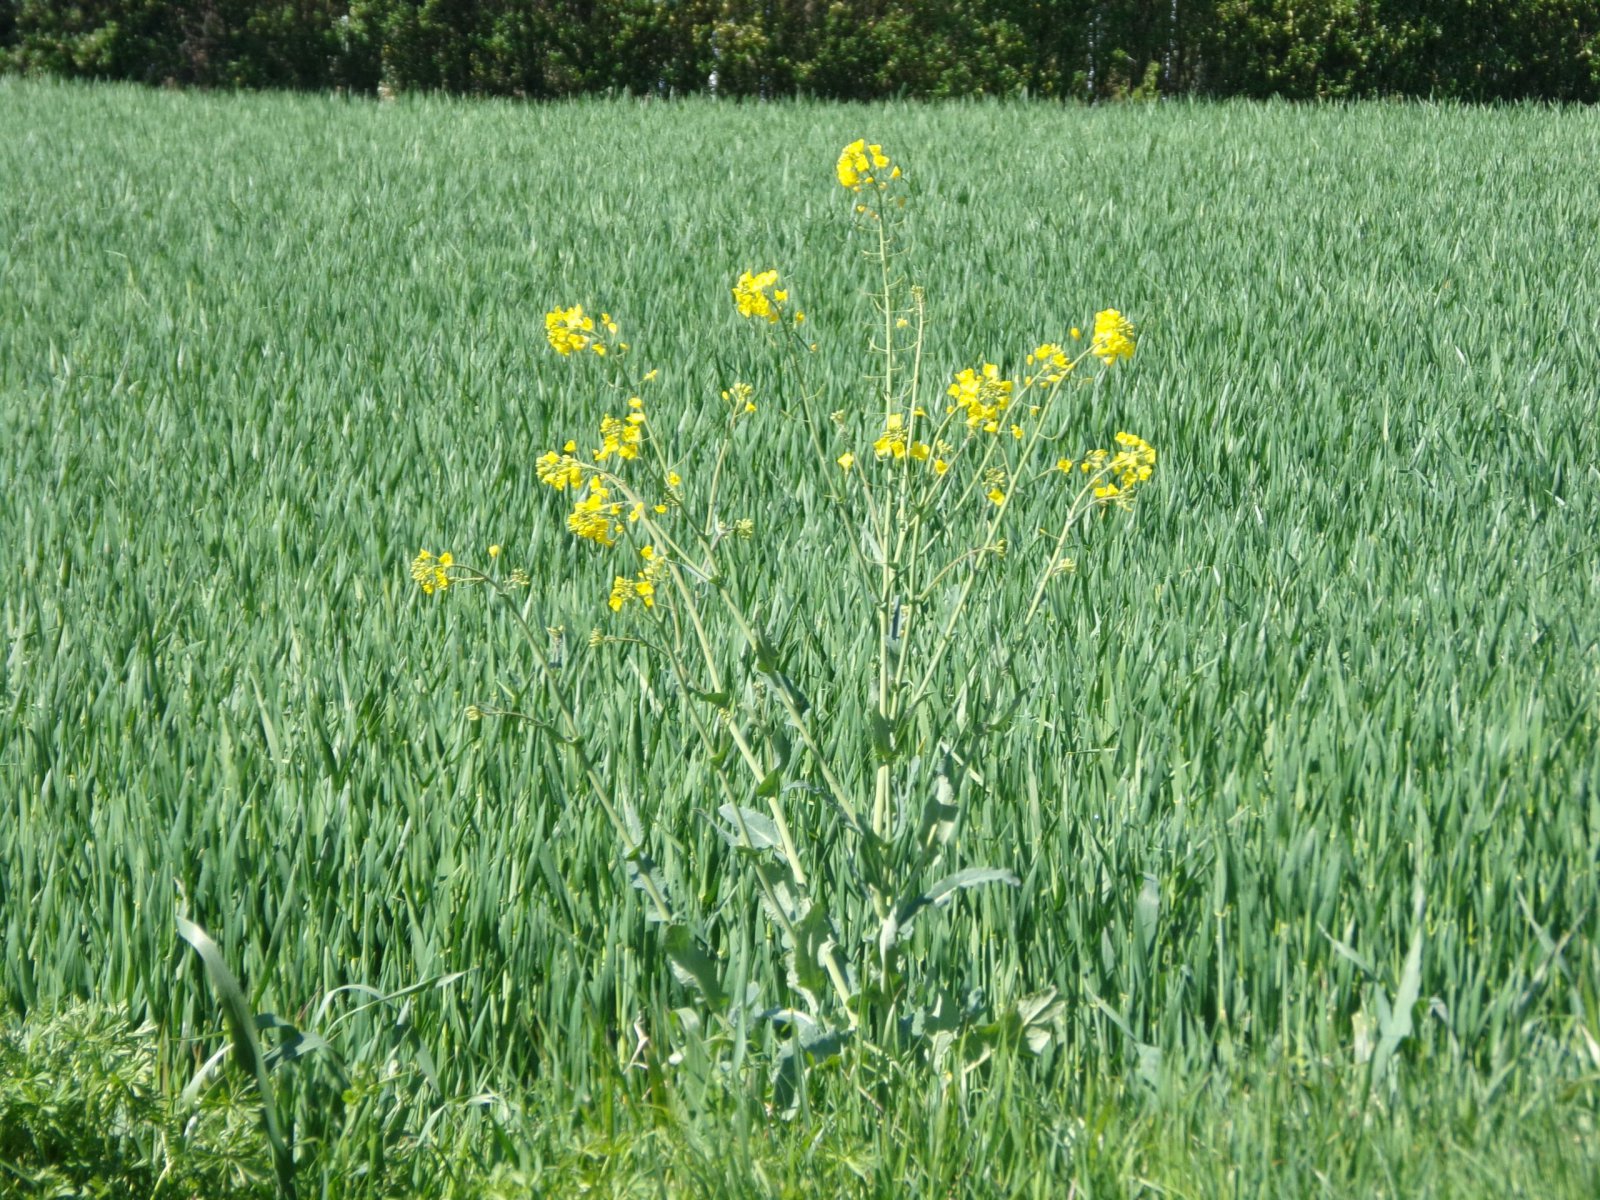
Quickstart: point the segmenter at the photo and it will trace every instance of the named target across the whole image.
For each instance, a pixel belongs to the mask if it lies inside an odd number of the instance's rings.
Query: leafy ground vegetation
[[[164,94],[0,80],[0,557],[7,563],[0,734],[0,1194],[138,1196],[1590,1196],[1600,1189],[1600,338],[1600,212],[1591,199],[1600,121],[1588,110],[1158,105],[1146,107],[507,104]]]

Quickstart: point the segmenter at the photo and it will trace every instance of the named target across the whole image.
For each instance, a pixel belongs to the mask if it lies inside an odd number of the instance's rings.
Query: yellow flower
[[[986,494],[987,498],[997,506],[1003,506],[1007,499],[1007,495],[999,486],[992,488]]]
[[[582,464],[571,454],[575,443],[567,442],[567,453],[547,452],[536,460],[536,475],[539,481],[559,491],[571,487],[576,490],[583,481]]]
[[[607,354],[607,345],[596,337],[597,327],[595,319],[586,315],[581,304],[564,309],[558,307],[547,313],[545,319],[547,338],[553,348],[563,356],[588,349],[599,357]],[[609,313],[602,313],[599,322],[600,329],[614,336],[620,331]],[[626,349],[626,343],[617,343],[618,350]]]
[[[885,430],[873,444],[874,453],[880,458],[891,456],[898,459],[906,456],[907,448],[903,414],[893,413],[887,417]]]
[[[446,552],[436,558],[428,550],[421,550],[411,565],[411,575],[426,595],[431,595],[436,590],[446,590],[452,581],[448,572],[453,563],[452,553]]]
[[[501,547],[497,544],[493,544],[489,546],[488,551],[490,558],[497,558],[501,552]]]
[[[779,320],[781,313],[781,306],[787,299],[787,292],[777,288],[779,274],[775,268],[756,274],[744,271],[732,291],[739,314],[747,318],[762,318],[773,324]]]
[[[1084,473],[1097,482],[1092,493],[1097,503],[1128,508],[1132,506],[1135,491],[1152,477],[1157,457],[1156,451],[1147,442],[1133,434],[1119,432],[1114,438],[1120,449],[1114,454],[1103,449],[1091,450],[1077,466]],[[1073,464],[1064,458],[1056,465],[1063,470],[1072,470]]]
[[[836,175],[840,184],[853,192],[859,192],[866,186],[876,186],[881,190],[887,188],[890,181],[901,177],[901,170],[893,164],[880,145],[865,143],[864,139],[859,139],[844,147],[836,164]]]
[[[613,612],[620,612],[627,604],[638,601],[648,608],[653,608],[655,603],[656,584],[667,571],[667,562],[657,554],[653,547],[648,545],[640,549],[640,555],[645,561],[644,569],[631,578],[619,575],[615,576],[608,601],[609,606]]]
[[[756,406],[753,401],[753,386],[747,383],[735,383],[721,393],[722,399],[743,413],[747,414],[756,412]]]
[[[1129,488],[1147,481],[1152,475],[1156,460],[1156,451],[1147,443],[1135,435],[1119,431],[1114,439],[1122,449],[1110,459],[1107,470],[1114,475],[1122,488]]]
[[[847,451],[836,460],[839,466],[847,472],[855,465],[856,459],[855,455],[851,451]]]
[[[1120,359],[1132,357],[1135,347],[1132,324],[1117,310],[1109,309],[1097,313],[1091,347],[1091,352],[1109,367]]]
[[[968,428],[981,428],[986,432],[995,433],[999,428],[999,415],[1009,405],[1015,386],[1012,381],[1001,378],[998,367],[991,363],[985,363],[979,372],[969,368],[961,371],[946,391],[955,402],[946,411],[964,411]]]
[[[1041,371],[1040,382],[1052,385],[1059,383],[1072,368],[1072,363],[1066,352],[1058,343],[1043,343],[1027,356],[1027,364],[1040,366]]]
[[[622,508],[621,503],[609,501],[610,491],[591,478],[587,494],[575,504],[567,519],[567,528],[577,536],[608,547],[614,545],[623,527],[616,519]]]
[[[601,462],[614,455],[625,460],[631,460],[638,457],[642,436],[641,426],[644,420],[643,414],[635,410],[625,421],[606,415],[602,419],[600,430],[603,445],[594,452],[595,462]]]

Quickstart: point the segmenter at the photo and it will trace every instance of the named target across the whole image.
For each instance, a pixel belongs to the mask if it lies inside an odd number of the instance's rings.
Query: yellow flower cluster
[[[613,498],[613,489],[606,484],[616,478],[598,466],[590,466],[577,457],[575,441],[568,441],[561,452],[549,451],[535,461],[538,481],[558,491],[571,490],[578,495],[566,520],[567,528],[576,536],[608,547],[614,545],[623,531],[624,509],[628,523],[637,522],[644,516],[645,504],[636,500],[630,505]],[[624,461],[637,459],[645,439],[646,417],[642,400],[635,395],[628,400],[629,414],[622,419],[606,414],[599,423],[601,446],[591,452],[595,465],[614,459]],[[676,487],[676,474],[669,476],[669,487]],[[656,505],[656,513],[665,513],[667,505]]]
[[[1002,378],[996,365],[988,362],[978,371],[968,368],[961,371],[946,391],[954,401],[947,412],[964,411],[968,428],[979,428],[988,433],[997,433],[1000,428],[999,416],[1009,405],[1015,385],[1012,381]]]
[[[850,190],[858,193],[866,186],[877,186],[880,190],[888,187],[890,181],[901,178],[900,168],[892,163],[879,144],[868,144],[861,138],[844,147],[838,159],[835,171],[840,184]]]
[[[451,553],[446,552],[436,557],[426,550],[422,550],[413,561],[411,567],[411,575],[425,594],[431,595],[437,590],[446,590],[451,582],[449,571],[454,561]]]
[[[1132,324],[1117,310],[1109,309],[1097,313],[1090,351],[1106,365],[1110,366],[1120,359],[1132,358],[1135,348]]]
[[[904,414],[892,413],[887,417],[884,432],[873,442],[873,450],[878,458],[892,457],[897,460],[907,458],[920,462],[927,461],[933,452],[929,444],[909,438]],[[919,411],[915,415],[920,416],[925,415]]]
[[[768,323],[777,323],[783,315],[783,308],[790,298],[787,290],[779,287],[779,273],[775,268],[758,273],[743,272],[731,291],[739,314],[744,317],[765,319]],[[805,321],[805,313],[796,310],[792,319],[797,326]]]
[[[636,396],[629,399],[630,412],[627,417],[620,419],[605,414],[599,427],[603,445],[594,452],[595,462],[602,462],[613,456],[625,460],[637,459],[643,438],[643,427],[646,420],[641,399]]]
[[[1006,490],[1009,481],[1006,469],[1002,467],[993,467],[984,472],[983,482],[987,489],[985,493],[987,499],[997,506],[1004,506],[1009,495]]]
[[[1031,385],[1035,382],[1050,385],[1059,384],[1073,368],[1073,362],[1063,347],[1054,343],[1043,343],[1025,358],[1028,366],[1037,368],[1039,375],[1026,378],[1024,384]]]
[[[722,399],[729,404],[735,415],[749,414],[756,412],[756,405],[753,400],[754,388],[749,383],[736,382],[728,389],[721,392]]]
[[[633,577],[615,576],[608,604],[613,612],[620,612],[629,603],[637,601],[647,608],[654,608],[655,585],[666,572],[666,561],[657,555],[653,546],[647,545],[640,549],[640,555],[645,561],[645,567]]]
[[[583,475],[583,465],[574,455],[576,443],[569,440],[561,454],[551,451],[539,457],[535,463],[537,477],[539,481],[559,491],[570,487],[576,491],[581,487]]]
[[[623,503],[611,500],[611,491],[597,478],[591,478],[583,497],[576,502],[566,521],[568,529],[577,536],[608,547],[613,545],[624,529],[618,519],[623,509]]]
[[[615,338],[620,328],[608,313],[602,312],[598,320],[585,314],[581,304],[564,309],[557,307],[546,314],[545,322],[548,341],[557,352],[564,356],[587,350],[603,358],[608,352],[607,344],[596,336],[601,331]],[[626,343],[616,342],[616,348],[623,352],[628,348]]]
[[[1115,453],[1102,449],[1092,450],[1079,464],[1065,458],[1056,462],[1057,469],[1067,472],[1077,469],[1087,475],[1103,477],[1105,481],[1095,487],[1094,496],[1098,502],[1126,507],[1130,504],[1134,490],[1152,477],[1158,453],[1144,440],[1130,433],[1118,432],[1114,439],[1119,448]]]

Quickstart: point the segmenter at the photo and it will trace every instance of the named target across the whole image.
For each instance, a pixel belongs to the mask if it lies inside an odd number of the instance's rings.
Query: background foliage
[[[1181,94],[1311,97],[1414,96],[1476,100],[1537,99],[1584,102],[1600,99],[1600,8],[1585,0],[958,0],[358,0],[0,0],[0,60],[14,70],[201,86],[423,90],[542,97],[604,91],[773,97],[798,94],[843,99],[1030,94],[1083,99]]]

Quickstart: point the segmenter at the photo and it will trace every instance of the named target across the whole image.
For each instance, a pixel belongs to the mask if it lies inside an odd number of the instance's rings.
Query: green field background
[[[928,289],[930,373],[1003,363],[1115,306],[1138,325],[1139,353],[1073,417],[1087,446],[1128,428],[1158,446],[1161,468],[1133,514],[1097,522],[1028,643],[1011,640],[1022,585],[969,648],[1020,671],[1028,700],[985,751],[986,794],[969,796],[961,862],[1012,868],[1021,888],[974,894],[918,931],[913,958],[932,977],[1003,1000],[1053,985],[1068,1003],[1053,1047],[1013,1066],[1039,1092],[1076,1095],[1088,1080],[1180,1080],[1257,1063],[1294,1071],[1358,1069],[1361,1043],[1420,944],[1421,984],[1400,1078],[1469,1104],[1557,1091],[1592,1115],[1600,1036],[1600,384],[1600,115],[1590,110],[1165,105],[1115,108],[574,103],[553,106],[156,93],[0,81],[0,908],[0,1006],[25,1014],[81,996],[157,1021],[181,1066],[221,1025],[204,979],[173,931],[180,904],[219,941],[259,1008],[294,1015],[349,982],[389,989],[467,970],[419,999],[411,1019],[449,1094],[553,1085],[598,1104],[636,1022],[668,1041],[667,1011],[695,1001],[673,978],[606,826],[553,748],[523,727],[464,718],[532,669],[483,595],[421,596],[406,569],[420,547],[481,561],[490,542],[532,573],[534,624],[566,626],[582,719],[608,731],[607,771],[632,779],[651,850],[714,949],[782,1001],[782,967],[748,880],[706,820],[710,777],[626,653],[583,645],[604,611],[613,560],[573,542],[532,460],[616,409],[588,367],[555,358],[543,341],[545,310],[577,302],[619,317],[639,367],[663,370],[650,410],[657,435],[692,446],[709,434],[720,388],[750,380],[770,425],[732,486],[727,509],[758,526],[744,559],[797,630],[797,663],[831,743],[871,782],[861,666],[874,630],[871,602],[848,582],[769,351],[734,314],[727,289],[740,271],[778,266],[807,313],[828,405],[872,422],[862,261],[831,168],[840,145],[866,135],[904,162],[915,188],[904,269]],[[837,850],[826,817],[794,802],[795,827],[819,862]]]

